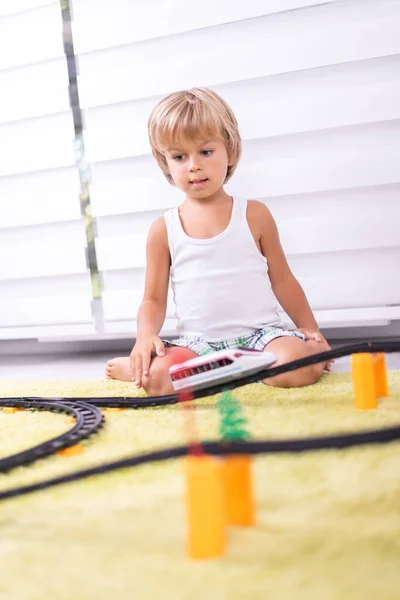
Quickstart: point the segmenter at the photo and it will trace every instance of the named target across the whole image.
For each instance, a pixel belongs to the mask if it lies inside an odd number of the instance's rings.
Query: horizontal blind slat
[[[381,0],[378,5],[374,2],[347,1],[322,5],[306,11],[296,11],[242,21],[100,51],[79,54],[80,74],[81,104],[83,108],[169,93],[178,89],[201,85],[208,86],[288,72],[309,69],[340,63],[346,63],[400,53],[400,39],[397,34],[400,23],[399,7],[390,0]],[[135,77],[125,77],[131,71],[133,64],[135,69]]]
[[[145,4],[128,0],[103,0],[96,5],[96,19],[93,18],[93,0],[75,0],[73,30],[76,52],[83,53],[160,37],[176,35],[183,32],[211,27],[228,22],[237,21],[290,10],[326,4],[326,0],[248,0],[244,3],[239,1],[230,2],[210,0],[203,0],[200,11],[196,11],[196,19],[193,18],[193,6],[184,0],[175,0],[171,2],[153,2],[148,0]],[[154,19],[155,10],[158,18]]]
[[[39,7],[35,10],[11,14],[0,18],[0,70],[13,68],[23,65],[47,60],[63,56],[62,21],[59,2],[49,4]]]

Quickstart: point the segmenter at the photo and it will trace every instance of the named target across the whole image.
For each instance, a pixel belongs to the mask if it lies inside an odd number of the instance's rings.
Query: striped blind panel
[[[244,143],[242,162],[226,188],[229,193],[261,200],[269,206],[278,223],[282,242],[294,272],[303,285],[322,328],[384,324],[389,335],[392,321],[400,319],[400,199],[400,78],[400,3],[396,0],[354,0],[327,2],[264,1],[231,2],[227,0],[205,1],[200,15],[193,19],[193,7],[182,0],[166,3],[156,0],[147,3],[103,1],[95,6],[88,0],[74,0],[76,50],[79,55],[81,100],[84,112],[86,149],[91,168],[91,200],[97,228],[96,248],[103,285],[103,299],[106,331],[123,335],[135,331],[137,310],[141,300],[145,263],[145,241],[151,221],[182,200],[179,191],[168,185],[150,154],[146,128],[148,114],[158,99],[170,92],[195,85],[212,87],[230,103],[238,118]],[[170,301],[164,334],[174,331],[173,307]]]
[[[86,239],[79,203],[80,183],[74,155],[74,130],[68,95],[68,76],[62,41],[61,11],[59,2],[13,0],[1,3],[0,10],[0,281],[0,339],[37,338],[94,332],[91,310],[91,284],[86,262]]]

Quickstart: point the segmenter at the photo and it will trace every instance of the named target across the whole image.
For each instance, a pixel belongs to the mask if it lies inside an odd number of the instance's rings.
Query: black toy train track
[[[75,421],[73,427],[66,432],[56,437],[46,441],[36,446],[10,456],[0,459],[0,473],[6,473],[17,467],[27,465],[61,450],[72,446],[89,437],[98,431],[102,426],[104,421],[104,417],[100,410],[95,406],[81,401],[70,402],[64,400],[56,402],[43,399],[38,400],[18,399],[0,399],[0,407],[15,407],[19,408],[41,410],[62,413],[72,417]]]
[[[0,406],[20,406],[61,411],[70,414],[80,405],[80,409],[89,407],[97,411],[94,428],[83,428],[82,437],[78,438],[80,427],[77,422],[73,429],[63,436],[70,434],[69,441],[63,440],[61,436],[3,461],[14,461],[9,468],[4,469],[0,460],[0,472],[33,461],[87,437],[102,425],[102,417],[96,406],[106,407],[143,408],[161,406],[177,403],[179,399],[177,393],[165,396],[137,398],[87,398],[83,399],[69,398],[8,398],[0,400]],[[295,453],[328,449],[340,449],[369,444],[381,444],[400,440],[400,425],[373,430],[309,438],[252,441],[231,443],[205,442],[203,446],[206,453],[215,455],[244,453],[259,454]],[[400,351],[400,341],[378,341],[374,342],[363,342],[344,346],[282,365],[261,370],[257,373],[226,383],[213,385],[193,393],[194,399],[215,394],[223,390],[242,386],[283,373],[331,359],[364,352],[372,353],[383,352],[388,353]],[[17,487],[0,492],[0,500],[14,497],[61,484],[123,468],[185,456],[188,452],[188,446],[177,446],[130,457],[25,486]]]

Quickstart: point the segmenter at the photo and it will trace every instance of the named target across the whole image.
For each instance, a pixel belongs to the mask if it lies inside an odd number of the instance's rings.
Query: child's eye
[[[183,160],[183,156],[182,154],[178,154],[173,156],[173,160],[178,161],[178,162]]]
[[[210,156],[212,154],[213,150],[203,150],[202,149],[201,154],[205,156]]]

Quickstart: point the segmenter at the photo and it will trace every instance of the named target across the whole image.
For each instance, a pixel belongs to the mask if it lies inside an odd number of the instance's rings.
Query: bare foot
[[[132,376],[130,370],[129,361],[129,357],[117,357],[107,362],[105,374],[107,379],[114,379],[124,381],[132,381]]]

